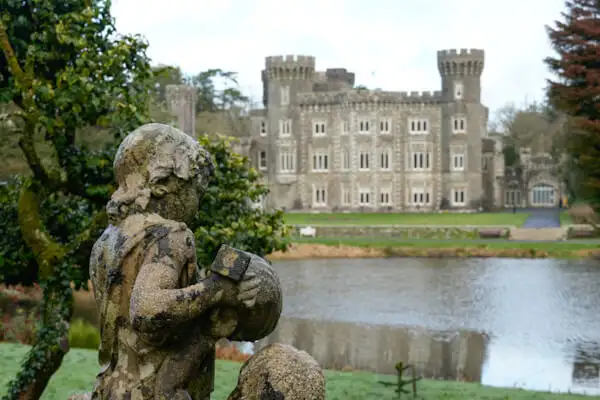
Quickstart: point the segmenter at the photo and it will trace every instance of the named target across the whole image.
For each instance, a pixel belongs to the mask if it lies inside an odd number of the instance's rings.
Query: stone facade
[[[266,69],[262,72],[265,108],[251,112],[252,126],[250,143],[244,147],[256,167],[264,173],[271,191],[264,205],[277,208],[331,211],[335,210],[392,211],[436,210],[441,208],[478,209],[485,199],[482,170],[482,140],[486,135],[488,110],[481,102],[481,76],[484,64],[484,50],[462,50],[438,51],[438,68],[441,76],[442,90],[433,92],[394,92],[354,88],[354,74],[341,68],[316,71],[314,56],[286,56],[266,57]]]
[[[506,207],[558,207],[566,192],[565,184],[559,177],[558,170],[558,166],[549,153],[542,153],[532,154],[531,148],[521,148],[519,156],[519,166],[511,167],[506,168],[502,181],[502,185],[504,189],[504,197],[503,202]]]

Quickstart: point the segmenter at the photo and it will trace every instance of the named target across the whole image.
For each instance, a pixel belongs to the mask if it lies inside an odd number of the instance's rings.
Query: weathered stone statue
[[[291,346],[275,343],[267,346],[251,357],[241,368],[237,386],[227,399],[232,400],[324,400],[326,385],[323,371],[317,362],[308,353],[298,350]]]
[[[149,124],[139,128],[125,138],[115,157],[114,170],[118,187],[107,206],[110,224],[93,248],[90,263],[90,273],[101,323],[101,346],[99,352],[100,370],[92,399],[209,399],[214,383],[215,342],[221,338],[251,341],[260,339],[273,331],[281,314],[281,291],[278,279],[268,262],[257,256],[223,246],[210,270],[197,268],[194,236],[186,225],[194,218],[213,169],[209,155],[193,138],[170,126],[158,124]]]

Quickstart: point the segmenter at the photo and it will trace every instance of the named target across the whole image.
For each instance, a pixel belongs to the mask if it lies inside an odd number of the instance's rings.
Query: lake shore
[[[600,246],[596,244],[589,244],[562,242],[532,242],[528,243],[504,241],[495,241],[470,243],[466,241],[442,241],[438,242],[420,241],[394,241],[390,239],[374,240],[368,239],[344,239],[314,238],[292,243],[287,252],[277,252],[270,254],[267,258],[272,261],[347,258],[380,258],[399,257],[458,258],[488,258],[492,257],[511,258],[548,258],[571,259],[600,258]]]
[[[475,383],[451,381],[422,380],[418,385],[418,394],[423,398],[430,400],[464,400],[503,399],[524,400],[545,399],[558,400],[585,399],[586,396],[571,394],[562,394],[490,387]],[[96,351],[79,349],[73,349],[66,355],[62,365],[50,382],[42,398],[44,400],[63,400],[72,395],[89,391],[93,386],[96,375],[99,369]],[[364,400],[393,398],[395,377],[362,372],[325,371],[327,383],[327,400]],[[3,356],[0,360],[0,395],[5,394],[9,382],[19,369],[19,365],[29,348],[28,346],[5,343],[0,343],[0,352]],[[235,386],[241,363],[237,362],[218,360],[216,364],[216,381],[212,399],[225,399]]]

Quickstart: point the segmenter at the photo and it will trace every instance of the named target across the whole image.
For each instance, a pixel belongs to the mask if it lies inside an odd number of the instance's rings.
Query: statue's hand
[[[233,306],[235,307],[239,306],[239,300],[237,300],[238,292],[239,294],[238,284],[234,281],[228,278],[215,274],[210,277],[218,284],[218,290],[222,292],[218,302],[223,305]]]
[[[238,285],[238,289],[237,300],[249,308],[255,304],[257,295],[258,295],[260,287],[260,279],[255,272],[247,271],[242,281]]]

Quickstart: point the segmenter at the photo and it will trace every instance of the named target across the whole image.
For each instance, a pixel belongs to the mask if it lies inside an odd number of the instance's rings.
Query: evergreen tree
[[[547,30],[554,49],[557,53],[556,57],[550,57],[544,60],[556,76],[556,80],[550,80],[548,93],[552,105],[572,117],[574,124],[567,141],[567,151],[571,154],[574,166],[579,169],[583,177],[582,194],[595,209],[600,209],[600,0],[572,0],[566,2],[566,11],[562,13],[562,20],[555,22],[553,27],[548,26]]]

